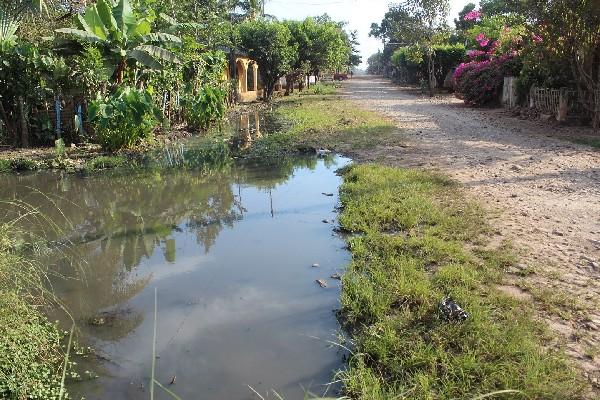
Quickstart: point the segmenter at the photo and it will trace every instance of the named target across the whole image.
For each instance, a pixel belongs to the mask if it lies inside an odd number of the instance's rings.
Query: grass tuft
[[[11,163],[10,160],[4,159],[0,159],[0,173],[7,173],[12,171]]]
[[[515,261],[508,248],[491,250],[479,246],[488,230],[481,208],[463,197],[457,185],[438,174],[372,165],[360,165],[346,170],[340,193],[343,210],[339,221],[346,231],[363,233],[349,240],[353,259],[343,279],[340,317],[351,333],[356,347],[347,369],[341,375],[348,396],[355,399],[455,399],[492,397],[498,399],[573,399],[581,397],[582,385],[575,371],[560,351],[543,347],[549,343],[545,327],[535,319],[531,305],[496,290],[495,285],[501,281],[503,270]],[[444,296],[450,296],[470,314],[465,322],[446,322],[437,308]]]
[[[52,296],[46,289],[48,280],[41,266],[26,260],[24,256],[25,252],[37,251],[37,244],[31,242],[32,236],[30,232],[19,232],[15,226],[20,219],[38,220],[46,226],[52,226],[52,222],[40,217],[38,211],[23,203],[2,203],[3,206],[19,210],[19,216],[8,222],[0,222],[0,398],[13,399],[60,399],[63,393],[62,389],[65,357],[62,344],[64,336],[56,325],[49,322],[40,308],[52,302]]]
[[[121,156],[99,156],[89,160],[85,163],[84,170],[88,172],[98,171],[99,170],[116,168],[123,167],[126,163],[125,157]]]
[[[39,166],[36,162],[30,159],[24,158],[17,158],[15,159],[0,159],[0,173],[16,172],[37,170]]]

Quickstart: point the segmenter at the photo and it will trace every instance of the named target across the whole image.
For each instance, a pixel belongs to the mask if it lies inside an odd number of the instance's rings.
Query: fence
[[[529,107],[545,114],[555,115],[557,120],[564,121],[569,117],[593,117],[600,114],[600,89],[593,93],[588,92],[586,93],[575,90],[542,88],[532,87],[529,94]]]

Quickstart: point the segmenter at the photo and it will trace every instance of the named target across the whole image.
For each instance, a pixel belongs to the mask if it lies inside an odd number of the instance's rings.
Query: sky
[[[303,19],[309,16],[317,16],[326,13],[330,15],[333,20],[348,22],[347,30],[357,30],[363,62],[362,68],[366,68],[366,61],[369,56],[383,47],[380,40],[368,36],[372,22],[380,23],[388,9],[389,4],[394,2],[389,0],[266,0],[265,10],[266,14],[274,15],[279,19]],[[451,10],[449,21],[453,20],[467,3],[477,1],[471,0],[450,0]]]

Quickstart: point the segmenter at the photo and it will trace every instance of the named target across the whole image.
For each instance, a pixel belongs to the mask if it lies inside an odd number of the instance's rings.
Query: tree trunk
[[[428,73],[429,93],[430,97],[434,97],[434,85],[435,81],[434,64],[433,55],[431,49],[428,49]]]
[[[0,100],[0,116],[9,135],[9,136],[13,138],[13,141],[16,141],[17,135],[16,131],[3,106],[3,104]]]
[[[21,135],[21,147],[25,148],[29,147],[29,134],[28,130],[27,117],[25,111],[25,106],[23,97],[19,96],[18,100],[19,116]]]
[[[125,58],[121,58],[117,66],[117,68],[115,72],[116,76],[116,81],[118,85],[122,85],[124,78],[124,74],[126,65]]]

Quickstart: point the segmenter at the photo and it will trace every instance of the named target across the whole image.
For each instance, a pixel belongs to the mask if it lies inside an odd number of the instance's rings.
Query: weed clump
[[[495,290],[505,268],[515,261],[507,249],[478,250],[481,239],[488,230],[481,208],[466,200],[453,182],[436,174],[371,165],[361,165],[346,170],[340,194],[343,207],[340,223],[347,231],[363,233],[349,241],[353,259],[343,279],[341,319],[349,329],[356,347],[347,370],[341,373],[347,393],[351,398],[370,400],[397,398],[426,399],[449,399],[470,398],[501,391],[497,398],[523,399],[546,398],[574,399],[580,397],[582,386],[576,373],[560,351],[550,348],[550,338],[544,326],[534,318],[531,305]],[[440,301],[450,295],[469,315],[464,322],[448,322],[440,313]]]
[[[90,172],[99,170],[117,168],[121,167],[125,165],[126,161],[125,157],[121,156],[101,156],[88,160],[85,164],[84,170]]]
[[[43,275],[36,266],[24,259],[19,253],[19,247],[15,241],[15,231],[8,224],[0,225],[0,399],[58,399],[61,388],[64,355],[61,343],[63,336],[57,326],[49,322],[36,305],[44,303]]]
[[[15,159],[0,159],[0,173],[15,172],[27,171],[38,170],[38,164],[34,161],[30,159],[24,158],[17,158]]]
[[[4,159],[0,159],[0,173],[6,173],[11,172],[12,168],[11,169],[11,164],[10,160]]]

